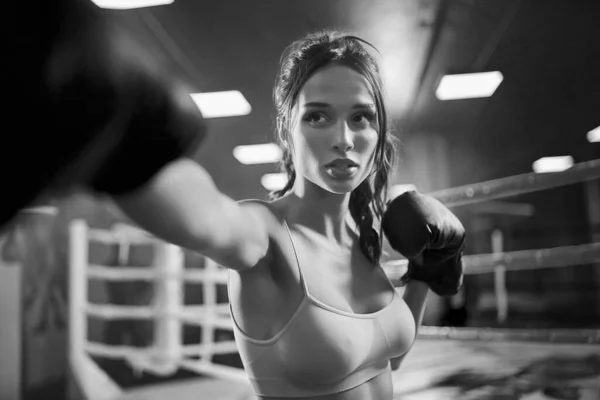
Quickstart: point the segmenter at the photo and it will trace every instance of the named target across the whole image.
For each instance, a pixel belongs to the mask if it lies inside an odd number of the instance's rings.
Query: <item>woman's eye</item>
[[[307,114],[304,118],[304,121],[311,123],[322,123],[327,121],[325,120],[327,120],[325,115],[321,113],[309,113],[311,114]]]
[[[353,122],[359,124],[367,125],[374,121],[375,117],[373,114],[369,113],[359,113],[361,114],[356,114],[353,118]]]

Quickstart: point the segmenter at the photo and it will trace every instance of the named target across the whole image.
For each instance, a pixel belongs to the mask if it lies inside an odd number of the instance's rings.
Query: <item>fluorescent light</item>
[[[441,100],[449,100],[473,98],[488,97],[492,96],[503,79],[503,75],[496,70],[491,72],[475,73],[448,75],[443,76],[436,91],[437,98]]]
[[[215,92],[201,93],[195,93],[190,95],[202,113],[205,118],[212,118],[238,116],[248,115],[251,111],[251,106],[242,94],[242,93],[236,90],[230,91]]]
[[[282,156],[281,149],[274,143],[266,143],[264,144],[238,146],[234,148],[233,153],[234,157],[241,163],[246,165],[253,164],[275,163],[280,161]]]
[[[588,142],[592,143],[596,142],[600,142],[600,126],[593,130],[589,132],[588,131],[587,138]]]
[[[156,6],[172,4],[175,0],[92,0],[98,7],[108,9],[129,9],[149,7]]]
[[[533,163],[533,170],[537,173],[541,173],[558,172],[566,170],[573,166],[574,162],[572,156],[559,156],[555,157],[544,157],[538,160]]]
[[[270,191],[280,190],[284,187],[288,180],[286,173],[272,173],[270,174],[266,174],[261,177],[261,183],[264,188]]]

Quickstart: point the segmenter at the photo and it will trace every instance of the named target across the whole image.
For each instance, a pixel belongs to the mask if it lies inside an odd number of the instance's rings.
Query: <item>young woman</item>
[[[411,282],[406,289],[413,310],[398,295],[380,267],[381,237],[377,230],[382,218],[388,178],[395,156],[395,149],[388,125],[377,62],[369,53],[360,39],[331,32],[324,32],[309,36],[291,45],[284,54],[274,93],[277,116],[277,135],[283,151],[283,168],[288,177],[287,186],[273,194],[274,201],[259,206],[270,237],[269,253],[249,271],[232,273],[229,287],[236,337],[245,367],[258,395],[265,398],[392,399],[392,389],[389,359],[404,355],[412,345],[425,303],[427,286],[417,281]]]
[[[167,166],[150,183],[134,193],[117,198],[122,208],[145,228],[174,243],[199,251],[231,270],[229,292],[235,334],[245,369],[257,395],[263,399],[391,400],[393,391],[391,373],[412,345],[423,314],[428,286],[443,294],[457,290],[462,276],[461,250],[465,232],[456,217],[434,199],[411,192],[386,204],[387,178],[396,154],[388,127],[378,66],[360,38],[331,32],[312,34],[291,45],[284,54],[274,92],[277,115],[277,135],[284,154],[283,165],[289,183],[268,202],[256,200],[235,202],[219,193],[202,168],[190,161],[176,161]],[[409,279],[402,299],[379,266],[383,229],[393,247],[411,259]]]

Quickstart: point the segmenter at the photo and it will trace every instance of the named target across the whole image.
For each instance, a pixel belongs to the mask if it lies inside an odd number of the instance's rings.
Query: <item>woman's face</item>
[[[298,175],[331,192],[340,194],[352,192],[372,171],[374,155],[378,139],[377,111],[369,83],[362,75],[348,67],[340,66],[333,66],[315,73],[304,85],[299,94],[295,109],[291,133],[294,150],[294,165]]]

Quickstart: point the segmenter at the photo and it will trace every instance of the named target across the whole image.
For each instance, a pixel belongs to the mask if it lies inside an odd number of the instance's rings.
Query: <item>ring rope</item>
[[[578,265],[592,264],[600,261],[600,242],[594,243],[553,248],[536,250],[525,250],[501,253],[499,254],[486,254],[465,256],[466,261],[465,264],[466,274],[479,274],[493,272],[498,264],[502,264],[506,271],[541,269],[564,267],[568,267]]]
[[[418,337],[422,339],[435,340],[487,341],[488,342],[496,341],[507,342],[530,342],[564,344],[600,344],[600,329],[524,329],[502,328],[463,328],[423,326],[419,330]]]
[[[88,241],[111,245],[116,244],[121,244],[124,240],[130,245],[152,245],[163,241],[146,232],[140,233],[124,233],[101,229],[93,228],[87,229]]]
[[[463,255],[463,262],[465,269],[465,275],[481,274],[494,272],[498,265],[503,265],[506,271],[514,271],[553,268],[592,264],[600,261],[600,242],[587,244],[536,250],[523,250],[493,254]],[[384,265],[384,269],[391,279],[399,279],[408,265],[408,259],[390,261]]]
[[[579,163],[564,171],[551,173],[527,173],[498,179],[428,193],[437,199],[448,207],[453,207],[466,205],[491,200],[499,199],[558,187],[600,178],[600,159]]]
[[[209,319],[214,327],[228,330],[232,330],[232,322],[229,313],[229,303],[224,303],[212,307],[196,306],[184,306],[178,311],[157,308],[152,306],[126,306],[106,304],[107,305],[89,304],[85,309],[86,315],[107,320],[124,319],[151,319],[165,317],[175,317],[190,325],[202,325],[204,320]]]
[[[94,279],[116,281],[147,281],[172,279],[177,280],[182,280],[188,283],[198,283],[213,282],[221,284],[226,284],[228,279],[228,270],[223,268],[211,273],[201,269],[187,269],[181,273],[170,273],[166,271],[159,271],[150,267],[143,268],[139,267],[108,267],[94,264],[90,264],[87,273],[89,279]]]
[[[163,357],[167,356],[164,352],[159,349],[151,347],[137,347],[129,346],[109,345],[101,343],[89,341],[86,345],[86,351],[93,355],[114,359],[130,359],[138,357],[141,355],[152,357]],[[222,341],[209,344],[210,345],[202,344],[185,345],[181,347],[180,357],[192,357],[196,356],[205,350],[205,348],[210,347],[212,352],[216,354],[230,354],[238,351],[235,341]]]

